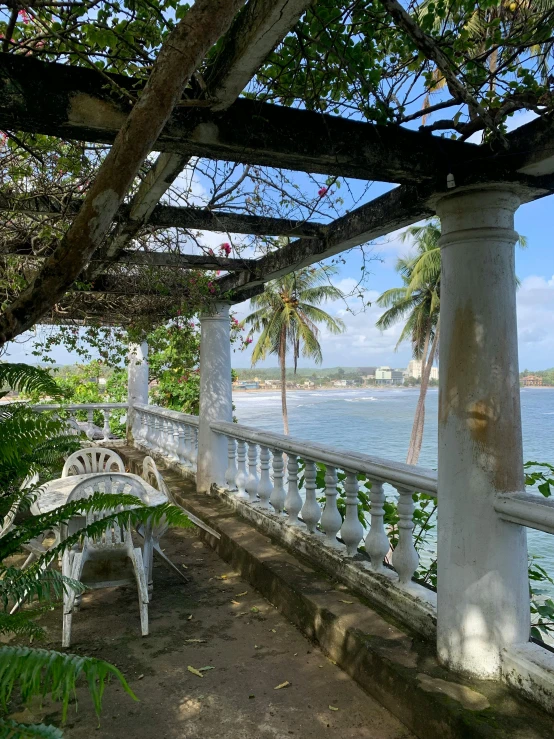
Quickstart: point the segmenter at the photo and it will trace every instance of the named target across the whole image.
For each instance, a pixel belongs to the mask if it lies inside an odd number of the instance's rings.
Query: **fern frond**
[[[62,390],[49,373],[44,369],[21,363],[0,363],[0,388],[9,388],[16,391],[28,393],[41,393],[56,398],[62,397]]]
[[[6,568],[2,573],[2,578],[0,582],[0,602],[6,611],[10,603],[31,602],[35,596],[42,602],[51,602],[60,599],[69,588],[80,594],[86,589],[82,583],[63,576],[58,570],[44,569],[40,559],[30,567],[23,571],[15,567]]]
[[[66,718],[69,701],[74,694],[78,679],[82,676],[87,680],[96,713],[100,714],[102,697],[107,682],[114,677],[119,681],[125,692],[138,701],[121,672],[114,666],[102,660],[71,654],[63,654],[55,651],[3,645],[0,649],[0,705],[5,711],[15,688],[18,690],[24,703],[34,696],[43,696],[50,695],[53,700],[62,702],[62,721]]]
[[[25,636],[40,639],[44,636],[45,632],[43,628],[32,620],[37,617],[46,610],[45,606],[19,611],[13,614],[9,614],[4,612],[0,612],[0,633],[5,634],[14,634],[18,636]]]

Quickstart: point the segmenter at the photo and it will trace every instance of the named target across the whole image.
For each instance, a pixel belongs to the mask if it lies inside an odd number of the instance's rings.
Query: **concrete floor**
[[[74,614],[72,651],[112,661],[123,671],[140,702],[133,702],[116,683],[107,688],[99,725],[85,687],[78,690],[78,713],[71,705],[65,729],[67,739],[128,737],[132,739],[199,739],[210,736],[225,739],[282,739],[339,736],[343,739],[407,739],[414,735],[358,686],[232,570],[189,530],[170,532],[163,542],[167,553],[192,579],[188,585],[156,562],[154,573],[155,590],[150,608],[150,637],[140,638],[137,596],[132,589],[122,588],[85,594],[80,612]],[[59,649],[61,641],[61,613],[58,607],[44,616],[42,622],[48,632],[47,647]],[[29,720],[60,724],[60,712],[53,705],[27,711]],[[200,679],[186,668],[212,667]],[[289,686],[274,689],[287,681]]]

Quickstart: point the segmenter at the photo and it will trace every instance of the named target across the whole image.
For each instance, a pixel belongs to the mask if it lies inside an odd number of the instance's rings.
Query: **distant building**
[[[315,386],[315,384],[313,381],[309,380],[305,380],[303,384],[304,384],[304,387],[308,387],[310,388]]]
[[[400,369],[393,369],[391,372],[391,384],[400,385],[404,384],[404,370]]]
[[[408,363],[407,372],[407,377],[412,377],[416,379],[421,379],[422,375],[422,361],[413,359]],[[438,367],[434,366],[431,368],[430,379],[438,381],[439,377],[439,372]]]
[[[378,384],[392,384],[392,371],[390,367],[386,366],[377,367],[375,371],[375,382]]]
[[[375,373],[378,367],[366,367],[358,369],[362,377],[362,381],[364,384],[373,383],[375,382]]]
[[[236,384],[237,389],[259,389],[260,385],[260,383],[255,381],[241,381]]]
[[[337,380],[333,382],[333,385],[336,387],[346,387],[347,385],[347,380],[343,379],[339,380]]]
[[[542,386],[543,382],[543,378],[539,376],[533,375],[528,375],[521,378],[521,384],[524,386]]]

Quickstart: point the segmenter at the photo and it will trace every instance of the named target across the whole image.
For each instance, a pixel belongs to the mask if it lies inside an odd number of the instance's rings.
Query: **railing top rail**
[[[191,415],[154,405],[150,404],[135,404],[134,408],[141,411],[155,415],[186,423],[187,425],[194,426],[198,426],[199,422],[198,416]]]
[[[217,421],[210,424],[212,431],[280,450],[307,459],[325,463],[340,469],[364,473],[371,479],[389,483],[396,486],[426,493],[433,496],[437,496],[437,473],[431,469],[410,465],[351,451],[334,451],[324,445],[228,422]]]
[[[101,402],[99,403],[69,404],[60,403],[54,404],[35,404],[31,406],[34,410],[40,411],[61,410],[79,411],[78,410],[125,409],[128,407],[128,403],[106,402]]]
[[[546,532],[554,535],[554,498],[546,498],[538,493],[522,492],[498,495],[495,501],[494,508],[503,520]]]

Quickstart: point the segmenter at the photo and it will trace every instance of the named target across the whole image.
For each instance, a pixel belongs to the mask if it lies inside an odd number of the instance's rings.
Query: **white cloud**
[[[549,366],[554,366],[554,275],[549,279],[534,275],[524,279],[517,294],[518,318],[518,337],[520,352],[520,364],[533,369]]]

